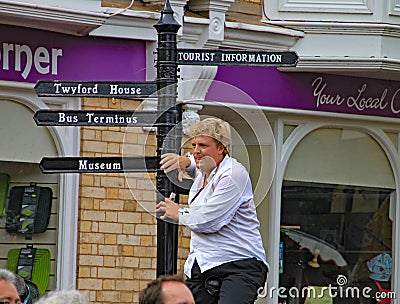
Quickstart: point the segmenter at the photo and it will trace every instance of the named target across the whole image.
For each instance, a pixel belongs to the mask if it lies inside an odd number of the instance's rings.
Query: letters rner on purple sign
[[[54,48],[48,48],[44,46],[40,46],[34,49],[27,45],[24,45],[4,42],[1,49],[2,51],[1,55],[2,65],[2,69],[8,71],[12,69],[16,72],[20,72],[21,78],[26,79],[33,69],[38,73],[43,74],[50,74],[56,75],[58,72],[58,61],[62,54],[62,49]]]
[[[41,79],[52,80],[62,80],[75,79],[79,75],[78,81],[146,81],[146,41],[87,36],[76,36],[29,28],[10,25],[0,25],[0,76],[2,80],[34,83]]]

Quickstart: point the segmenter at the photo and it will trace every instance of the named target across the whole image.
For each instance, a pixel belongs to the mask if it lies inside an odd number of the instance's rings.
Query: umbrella
[[[322,260],[328,261],[331,260],[335,262],[337,266],[342,267],[347,265],[346,261],[343,257],[340,252],[337,251],[335,247],[328,243],[314,236],[304,232],[300,230],[287,228],[280,229],[291,239],[299,244],[301,248],[305,248],[309,250],[313,253],[318,249],[320,252],[319,256],[320,256]]]

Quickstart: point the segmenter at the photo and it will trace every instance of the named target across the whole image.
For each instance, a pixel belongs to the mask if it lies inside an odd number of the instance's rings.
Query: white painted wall
[[[37,128],[33,119],[34,113],[27,107],[10,100],[0,99],[0,136],[1,140],[0,159],[3,161],[12,161],[32,163],[39,163],[43,156],[53,157],[58,156],[53,142],[46,128]]]
[[[324,0],[278,0],[274,1],[264,0],[264,18],[267,20],[304,21],[327,22],[337,21],[344,22],[367,22],[399,24],[400,8],[400,0],[375,1],[371,0],[332,0],[328,1]]]
[[[20,3],[40,5],[43,6],[48,6],[62,8],[68,8],[76,10],[93,11],[99,11],[101,6],[101,0],[66,0],[68,1],[62,0],[20,0],[18,1],[0,1],[1,2],[12,2],[16,4]]]

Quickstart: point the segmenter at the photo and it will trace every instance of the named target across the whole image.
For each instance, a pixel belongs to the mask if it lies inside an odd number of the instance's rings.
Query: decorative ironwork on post
[[[180,126],[181,116],[181,111],[176,103],[177,95],[178,68],[177,59],[177,33],[180,27],[178,23],[174,18],[174,12],[170,5],[169,0],[166,0],[160,19],[154,26],[158,33],[157,62],[158,110],[164,113],[158,120],[163,126],[157,127],[157,156],[167,152],[178,153],[180,149],[182,135],[182,131]],[[177,267],[178,231],[178,225],[173,223],[157,219],[157,276],[176,273]],[[156,201],[158,202],[171,195],[169,194],[175,191],[173,184],[165,173],[159,170],[156,177],[157,189],[157,196]]]

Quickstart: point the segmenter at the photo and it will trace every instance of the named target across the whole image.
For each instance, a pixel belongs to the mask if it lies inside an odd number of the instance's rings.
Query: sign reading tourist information
[[[39,166],[42,173],[112,173],[135,172],[156,172],[159,165],[160,160],[158,156],[147,156],[145,157],[78,157],[42,158]]]
[[[81,81],[83,82],[75,81],[60,81],[57,80],[53,81],[38,81],[35,86],[35,90],[38,96],[45,97],[102,97],[113,98],[111,97],[120,98],[145,98],[150,96],[157,91],[157,86],[156,82],[93,82]]]
[[[222,66],[236,66],[240,65],[247,66],[296,66],[298,59],[296,52],[284,51],[253,51],[231,50],[214,50],[178,49],[178,64],[183,65],[199,65]]]
[[[112,110],[91,110],[93,111],[77,110],[59,111],[57,110],[38,110],[33,117],[38,126],[127,126],[142,127],[161,126],[161,124],[157,124],[156,122],[158,118],[163,113],[156,111],[132,111],[124,110],[120,111]]]

